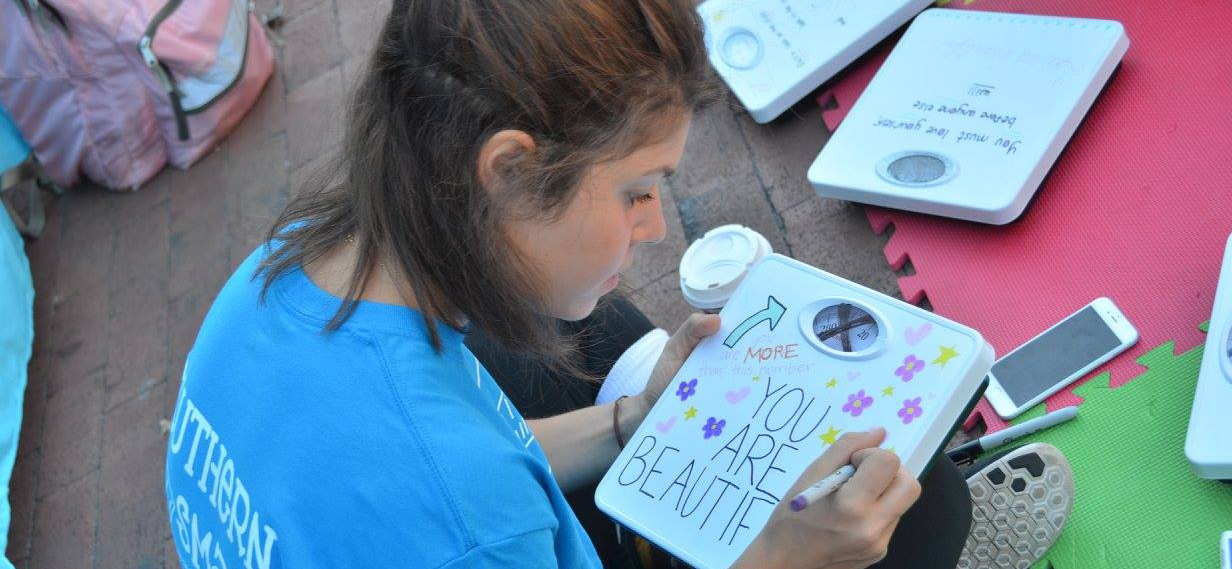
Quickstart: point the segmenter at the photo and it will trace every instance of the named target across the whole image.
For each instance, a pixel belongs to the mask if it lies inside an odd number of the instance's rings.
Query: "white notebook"
[[[915,19],[807,172],[809,181],[821,196],[993,224],[1004,224],[1018,218],[1129,47],[1123,25],[1114,21],[930,8]]]
[[[934,0],[706,0],[697,9],[704,23],[711,62],[755,121],[766,124],[833,76],[930,4]]]
[[[993,349],[976,331],[929,312],[775,253],[754,266],[721,312],[721,329],[698,345],[599,484],[595,495],[598,506],[616,520],[694,567],[709,568],[729,567],[760,531],[774,507],[805,468],[844,433],[882,427],[888,432],[883,447],[898,453],[907,469],[918,476],[974,403],[993,360]]]

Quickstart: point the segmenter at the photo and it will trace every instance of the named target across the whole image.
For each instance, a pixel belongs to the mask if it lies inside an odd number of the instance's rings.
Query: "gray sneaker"
[[[1044,555],[1059,535],[1071,511],[1074,498],[1074,485],[1072,471],[1066,459],[1056,447],[1045,443],[1032,443],[985,458],[967,470],[967,480],[973,504],[972,528],[957,565],[957,569],[1027,569]]]

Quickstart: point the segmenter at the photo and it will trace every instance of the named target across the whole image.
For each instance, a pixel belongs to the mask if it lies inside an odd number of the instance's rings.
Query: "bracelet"
[[[626,442],[623,438],[619,424],[619,407],[621,400],[625,399],[628,396],[621,396],[615,400],[613,410],[613,429],[618,447],[619,449],[623,449]]]

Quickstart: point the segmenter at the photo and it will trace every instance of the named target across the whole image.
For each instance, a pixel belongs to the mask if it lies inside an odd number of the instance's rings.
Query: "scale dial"
[[[856,353],[865,351],[873,347],[879,336],[880,332],[877,320],[867,311],[853,304],[843,302],[824,307],[818,312],[813,321],[813,333],[822,344],[829,348],[842,353]]]

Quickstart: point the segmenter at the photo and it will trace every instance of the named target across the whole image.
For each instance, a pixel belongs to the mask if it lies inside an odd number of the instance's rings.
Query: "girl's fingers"
[[[826,476],[830,475],[843,465],[851,463],[859,451],[876,447],[884,441],[885,433],[884,429],[877,428],[866,432],[852,432],[843,435],[809,466],[786,494],[787,498],[783,501],[784,505],[807,487],[816,483]]]
[[[879,499],[888,489],[901,469],[899,458],[893,453],[878,449],[862,450],[857,464],[853,463],[857,468],[851,479],[838,489],[835,496],[836,503],[846,512],[851,513],[866,511],[877,503]]]
[[[900,467],[895,477],[886,490],[880,497],[877,504],[878,511],[886,516],[897,520],[914,504],[921,494],[921,485],[910,472]]]

